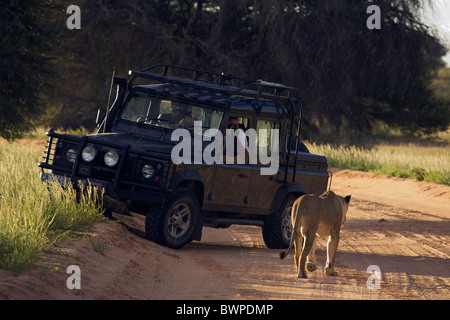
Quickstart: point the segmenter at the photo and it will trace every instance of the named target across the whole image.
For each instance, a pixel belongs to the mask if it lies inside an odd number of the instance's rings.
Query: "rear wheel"
[[[295,195],[288,195],[284,200],[280,207],[278,211],[268,216],[265,221],[262,230],[263,238],[265,243],[268,248],[275,249],[283,249],[288,247],[289,245],[293,229],[291,221],[291,214],[292,206],[295,201],[298,197]]]
[[[145,225],[147,238],[157,243],[171,248],[178,249],[191,242],[198,223],[201,223],[199,212],[199,205],[195,196],[191,191],[185,190],[181,190],[176,192],[171,196],[162,209],[159,209],[149,213],[146,218]]]

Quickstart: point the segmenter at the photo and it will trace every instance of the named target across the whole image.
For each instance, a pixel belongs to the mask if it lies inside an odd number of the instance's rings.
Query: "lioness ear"
[[[348,204],[349,203],[351,198],[351,193],[349,196],[348,194],[345,198],[345,200]]]

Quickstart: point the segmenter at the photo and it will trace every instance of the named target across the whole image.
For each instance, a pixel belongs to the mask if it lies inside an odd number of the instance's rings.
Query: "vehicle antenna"
[[[114,81],[115,74],[115,70],[113,70],[111,81],[109,94],[107,106],[106,111],[106,115],[103,128],[103,133],[105,132],[107,117],[108,119],[109,110],[110,106],[110,102],[111,98],[113,85]]]

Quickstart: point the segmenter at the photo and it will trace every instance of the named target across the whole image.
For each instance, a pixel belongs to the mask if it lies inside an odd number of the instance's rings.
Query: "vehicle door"
[[[216,171],[212,196],[212,203],[226,206],[247,207],[248,201],[248,191],[250,183],[252,167],[248,162],[248,159],[244,164],[239,164],[236,155],[231,164],[228,160],[228,163],[225,155],[226,153],[226,138],[224,135],[224,157],[223,164],[216,164]],[[248,118],[238,117],[239,127],[244,131],[248,123]]]
[[[280,149],[281,124],[279,120],[260,118],[256,118],[255,121],[257,137],[256,141],[258,149],[258,162],[252,166],[250,184],[248,195],[248,206],[252,208],[270,209],[275,192],[278,188],[282,180],[282,176],[279,171],[279,152],[276,151]],[[268,168],[272,166],[275,172],[272,174],[265,174],[260,170],[263,168]]]

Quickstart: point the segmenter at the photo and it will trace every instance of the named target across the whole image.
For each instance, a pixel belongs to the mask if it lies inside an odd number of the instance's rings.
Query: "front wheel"
[[[291,212],[293,204],[298,197],[294,195],[288,195],[284,200],[280,207],[278,211],[274,213],[269,215],[266,219],[263,226],[262,231],[264,241],[267,247],[271,249],[284,249],[289,246],[293,229],[291,221]]]
[[[200,213],[198,201],[192,192],[185,190],[181,190],[173,194],[168,200],[163,208],[149,213],[146,218],[145,227],[147,238],[157,243],[171,248],[178,249],[191,242],[197,226],[200,221],[199,217]]]

